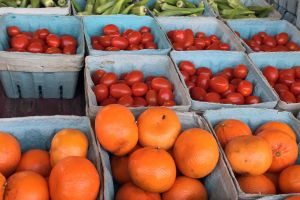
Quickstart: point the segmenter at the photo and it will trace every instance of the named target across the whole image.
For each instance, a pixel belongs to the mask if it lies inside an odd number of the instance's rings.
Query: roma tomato
[[[285,91],[280,94],[280,99],[285,102],[288,103],[296,103],[296,98],[294,94],[289,91]]]
[[[244,80],[239,78],[235,78],[231,80],[230,83],[235,86],[238,86],[241,81],[242,81]]]
[[[190,91],[191,97],[193,100],[202,101],[204,100],[206,95],[206,91],[202,88],[200,87],[193,87]]]
[[[15,49],[26,49],[29,44],[29,41],[27,36],[23,34],[19,34],[15,36],[11,39],[10,44],[11,42],[11,47]]]
[[[157,49],[157,45],[153,42],[148,42],[144,44],[144,48],[147,49]]]
[[[120,36],[115,36],[117,37],[112,38],[111,43],[112,47],[116,47],[121,50],[123,50],[127,49],[127,48],[129,44],[128,40],[124,37]]]
[[[132,95],[132,92],[130,88],[127,84],[121,83],[115,83],[110,86],[110,95],[115,98],[118,99],[123,96],[128,95]]]
[[[142,82],[144,78],[144,74],[140,71],[138,70],[134,70],[130,72],[125,76],[125,80],[128,85],[131,86],[135,83]]]
[[[216,103],[220,103],[221,96],[217,93],[215,92],[210,92],[206,94],[204,101],[209,102]]]
[[[132,97],[129,95],[124,95],[126,96],[122,96],[121,99],[120,97],[117,103],[121,105],[127,106],[128,107],[132,106],[134,101]]]
[[[11,26],[7,27],[7,34],[11,37],[15,36],[21,33],[20,29],[16,26]]]
[[[32,42],[27,48],[28,52],[35,53],[42,53],[46,50],[44,50],[44,46],[39,42]]]
[[[159,90],[157,98],[158,100],[159,105],[163,105],[165,101],[173,100],[174,98],[174,96],[172,90],[164,88]]]
[[[146,94],[146,98],[145,96],[147,103],[151,106],[157,106],[158,104],[158,100],[157,91],[153,90],[148,90]]]
[[[147,93],[148,89],[148,87],[146,83],[141,82],[137,82],[133,84],[132,87],[132,92],[134,96],[143,96]]]
[[[229,88],[229,83],[227,79],[223,77],[219,76],[218,76],[211,78],[209,85],[210,83],[210,88],[214,91],[218,93],[222,93],[228,90]]]
[[[175,30],[173,33],[173,40],[175,43],[179,43],[184,44],[185,40],[185,31],[183,30]]]
[[[199,87],[200,87],[206,90],[209,88],[210,79],[207,75],[203,74],[200,74],[197,78],[196,82],[196,86]]]
[[[161,89],[168,89],[172,90],[172,85],[169,80],[166,79],[161,77],[155,77],[157,78],[153,78],[151,82],[151,88],[158,91]]]
[[[144,98],[140,97],[134,97],[133,107],[146,107],[148,105],[146,100]]]
[[[195,83],[192,82],[188,80],[188,81],[185,82],[186,85],[189,90],[189,91],[194,87],[196,86]]]
[[[100,84],[96,85],[93,89],[94,92],[96,97],[97,102],[100,103],[105,99],[108,98],[109,95],[108,86],[104,84]]]
[[[100,106],[104,106],[112,104],[116,104],[117,102],[117,100],[115,98],[111,97],[108,98],[103,100],[100,104]]]
[[[259,32],[258,35],[262,38],[264,38],[268,36],[266,32]]]
[[[229,44],[225,43],[221,43],[219,46],[219,50],[228,51],[230,50],[230,48]]]
[[[120,33],[119,28],[115,25],[113,24],[109,24],[103,27],[103,32],[105,35],[118,34]]]
[[[284,84],[278,83],[279,84],[275,84],[274,87],[275,91],[280,95],[281,93],[289,90],[288,86]]]
[[[96,85],[100,82],[100,81],[102,77],[106,72],[104,70],[98,69],[100,70],[96,70],[93,74],[92,76],[92,80],[95,86]]]
[[[141,33],[145,33],[149,32],[150,34],[151,30],[148,26],[144,26],[140,28],[139,31]]]
[[[240,82],[237,88],[237,91],[243,95],[244,96],[250,96],[252,94],[253,90],[253,86],[251,82],[244,80]]]
[[[105,85],[109,86],[115,83],[116,83],[118,78],[116,74],[112,72],[107,72],[109,73],[105,73],[102,77],[101,76],[100,83],[106,84]]]
[[[127,38],[128,39],[129,34],[135,31],[132,29],[128,29],[123,32],[123,37]]]
[[[206,37],[206,34],[203,32],[197,32],[196,34],[196,38],[202,38]]]
[[[172,100],[168,100],[164,102],[162,106],[170,107],[171,106],[175,106],[176,104],[176,102]]]
[[[184,51],[184,47],[183,43],[173,43],[173,48],[177,51]]]
[[[197,49],[197,50],[201,50],[205,49],[206,43],[205,44],[205,39],[203,38],[195,38],[194,40],[194,44]]]
[[[187,72],[189,75],[194,75],[196,71],[195,65],[191,62],[189,61],[182,61],[181,63],[180,61],[179,68],[182,72],[183,71]]]
[[[295,82],[293,83],[292,83],[290,87],[290,91],[296,96],[300,95],[300,82]]]
[[[272,37],[268,36],[264,38],[263,41],[264,44],[270,47],[275,47],[277,44],[276,40]]]
[[[212,73],[211,69],[210,69],[206,67],[201,67],[197,69],[196,73],[199,77],[200,74],[204,74],[210,78],[212,77]]]
[[[244,64],[240,64],[236,66],[233,71],[234,77],[242,79],[246,78],[246,77],[248,73],[247,65],[246,67]]]
[[[184,81],[188,81],[189,80],[189,76],[188,72],[184,71],[180,71],[184,79]]]
[[[244,96],[242,94],[238,93],[234,92],[236,93],[231,93],[226,96],[226,97],[231,103],[232,104],[243,105],[245,101]]]
[[[233,85],[234,84],[229,84],[229,89],[223,93],[222,94],[223,97],[226,97],[228,94],[236,92],[237,86]]]
[[[111,37],[107,35],[103,35],[105,36],[100,36],[97,38],[99,43],[101,43],[99,44],[105,48],[111,46]]]
[[[46,39],[47,45],[51,47],[56,47],[58,48],[60,46],[61,42],[60,38],[54,34],[49,34]]]
[[[281,45],[285,45],[288,41],[289,40],[289,36],[286,32],[282,32],[280,33],[275,36],[277,43],[277,44]]]
[[[263,41],[263,38],[259,37],[261,36],[257,34],[253,36],[252,39],[256,44],[261,45]]]
[[[298,49],[298,45],[296,43],[289,41],[291,42],[289,42],[286,44],[287,48],[291,51],[297,51]]]
[[[37,34],[39,38],[45,40],[50,33],[48,29],[44,28],[42,29],[40,29],[36,31]]]
[[[257,104],[261,102],[260,98],[256,96],[247,96],[245,99],[245,103],[248,104]]]
[[[154,40],[154,38],[152,34],[148,32],[144,33],[142,35],[142,41],[140,41],[144,44],[148,42],[153,42]]]
[[[71,45],[67,45],[69,46],[65,46],[63,49],[63,53],[67,55],[72,55],[76,54],[76,47]]]
[[[131,31],[133,32],[129,33],[127,39],[128,37],[129,44],[136,44],[136,45],[140,43],[142,39],[142,34],[140,32],[136,31]]]
[[[77,41],[73,36],[69,35],[63,35],[60,37],[61,41],[61,47],[63,48],[67,46],[72,46],[77,47]]]
[[[183,32],[185,33],[184,40],[184,47],[186,48],[193,45],[194,43],[194,33],[191,29],[187,29]]]
[[[265,67],[264,67],[263,71],[263,75],[265,76],[269,83],[270,82],[275,82],[277,81],[279,76],[279,72],[278,69],[272,66],[267,66]]]
[[[279,78],[279,82],[284,84],[288,86],[290,86],[293,82],[294,84],[295,80],[294,76],[287,74],[281,74]]]
[[[224,69],[223,68],[222,72],[227,75],[229,79],[232,79],[233,77],[233,68],[229,67],[228,67]]]

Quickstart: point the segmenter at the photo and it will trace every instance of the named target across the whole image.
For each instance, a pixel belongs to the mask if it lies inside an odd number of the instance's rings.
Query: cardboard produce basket
[[[217,103],[213,103],[198,101],[192,99],[185,84],[184,85],[188,94],[188,96],[191,102],[191,110],[198,111],[202,112],[209,109],[213,109],[228,108],[232,107],[237,108],[248,107],[269,108],[273,108],[276,106],[277,102],[276,94],[272,90],[265,79],[261,77],[261,75],[258,71],[253,65],[250,61],[247,55],[241,52],[223,52],[213,51],[197,52],[171,52],[171,57],[175,64],[177,68],[180,69],[178,67],[181,61],[187,60],[193,62],[196,68],[204,66],[210,68],[214,74],[221,71],[225,68],[230,67],[234,67],[240,64],[245,64],[248,68],[248,74],[246,80],[250,81],[253,85],[253,94],[261,98],[262,102],[258,104],[242,105],[225,104]],[[184,78],[180,71],[178,70],[182,81],[184,84]]]
[[[56,98],[71,99],[74,95],[77,83],[78,74],[81,69],[84,56],[84,38],[82,26],[80,18],[68,16],[58,16],[14,15],[6,15],[1,19],[0,34],[0,79],[4,87],[6,95],[10,98]],[[75,55],[55,54],[46,54],[22,52],[9,52],[5,51],[9,48],[9,39],[6,32],[7,26],[18,26],[23,31],[35,31],[40,28],[47,28],[49,31],[58,35],[69,34],[76,38],[78,43],[77,51]]]
[[[145,78],[149,76],[165,76],[173,83],[174,87],[173,93],[176,101],[178,105],[170,107],[177,111],[188,111],[190,107],[190,102],[187,96],[186,91],[180,80],[173,64],[171,60],[168,56],[152,55],[147,56],[143,55],[110,55],[98,57],[89,56],[86,58],[85,79],[85,85],[86,107],[86,111],[88,116],[95,118],[96,114],[102,107],[97,104],[96,98],[92,89],[95,86],[91,78],[92,74],[97,70],[100,69],[104,70],[108,72],[113,72],[120,76],[122,73],[129,72],[133,70],[141,70],[144,74]],[[130,109],[133,113],[138,114],[148,108],[146,107],[130,107]]]
[[[212,110],[206,111],[203,115],[210,127],[210,129],[216,137],[216,133],[214,131],[214,127],[220,122],[227,119],[235,119],[240,120],[247,124],[251,128],[252,132],[253,132],[261,125],[267,122],[272,121],[278,121],[286,123],[293,129],[296,134],[298,144],[300,137],[300,126],[299,122],[292,113],[283,111],[282,113],[277,110],[269,109],[247,108],[227,108],[229,109]],[[269,199],[273,199],[282,198],[282,195],[271,195],[251,194],[247,194],[242,191],[238,183],[234,173],[231,167],[229,162],[226,157],[224,150],[222,149],[221,151],[223,155],[228,168],[236,187],[238,193],[239,199],[256,199],[264,197],[269,197]],[[299,156],[297,162],[299,165]]]

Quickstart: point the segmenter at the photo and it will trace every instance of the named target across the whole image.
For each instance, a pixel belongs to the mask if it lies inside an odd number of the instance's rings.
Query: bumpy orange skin
[[[279,183],[280,191],[283,193],[299,193],[300,191],[300,181],[299,183],[300,177],[300,165],[293,165],[284,169],[280,174],[279,179]]]
[[[129,182],[120,187],[120,188],[116,194],[115,200],[161,200],[160,194],[158,193],[147,192],[136,186],[133,183]]]
[[[262,131],[267,130],[271,130],[275,131],[276,130],[281,131],[285,133],[291,137],[295,142],[296,140],[296,135],[292,128],[287,124],[282,122],[275,121],[271,121],[269,122],[268,122],[259,127],[256,131],[256,134],[258,134]]]
[[[253,176],[249,175],[247,176],[241,176],[237,178],[238,183],[241,188],[245,193],[254,194],[276,194],[276,190],[275,186],[272,181],[264,175]]]

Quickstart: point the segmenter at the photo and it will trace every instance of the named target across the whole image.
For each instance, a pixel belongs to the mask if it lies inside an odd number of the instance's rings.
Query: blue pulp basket
[[[240,41],[224,23],[212,17],[159,17],[157,19],[163,30],[166,32],[173,30],[182,29],[190,29],[194,31],[194,33],[199,32],[203,32],[207,34],[205,35],[210,35],[214,34],[218,36],[219,37],[221,41],[228,43],[230,46],[232,51],[245,51],[244,47],[242,46]],[[203,51],[207,51],[205,50],[200,50]]]
[[[249,125],[249,126],[253,132],[261,125],[267,122],[272,121],[278,121],[286,123],[291,126],[295,132],[297,137],[297,142],[299,142],[300,136],[300,129],[299,122],[291,113],[287,112],[280,112],[276,110],[268,109],[246,108],[233,108],[229,109],[224,109],[207,111],[204,113],[204,117],[208,122],[211,129],[214,134],[213,128],[220,122],[227,119],[235,119],[240,120],[244,122]],[[256,199],[265,195],[253,194],[247,194],[242,191],[237,181],[229,163],[225,155],[224,150],[220,150],[224,156],[224,159],[228,167],[230,173],[237,188],[238,194],[241,199]],[[298,157],[298,164],[300,160],[300,157]],[[276,195],[273,197],[277,197],[281,195]]]
[[[210,109],[216,109],[232,107],[248,107],[269,108],[273,108],[277,105],[277,100],[276,95],[268,85],[267,81],[263,78],[261,76],[252,64],[246,54],[239,52],[217,52],[213,51],[209,52],[204,52],[171,52],[171,57],[177,66],[177,68],[181,61],[186,60],[190,61],[195,64],[196,68],[203,66],[210,68],[214,74],[221,71],[227,67],[234,67],[239,64],[245,64],[248,68],[249,72],[246,80],[252,82],[254,86],[254,90],[253,94],[260,97],[263,102],[258,104],[244,105],[238,105],[228,104],[212,103],[197,101],[192,99],[190,95],[189,96],[192,103],[192,110],[203,111]],[[184,83],[184,77],[180,74],[181,79]],[[185,86],[188,92],[186,85]]]
[[[84,31],[87,45],[89,53],[89,55],[98,55],[121,54],[137,54],[158,55],[164,55],[168,54],[171,49],[171,47],[165,35],[158,25],[156,21],[152,18],[148,16],[121,15],[109,15],[107,16],[89,16],[83,17]],[[151,31],[154,36],[154,42],[157,44],[158,48],[157,50],[149,49],[140,50],[136,51],[129,51],[125,50],[121,51],[106,51],[94,50],[91,45],[91,37],[95,35],[103,35],[102,28],[108,24],[114,24],[119,27],[119,28],[122,33],[127,29],[139,30],[143,26],[147,26],[151,28]]]
[[[6,94],[9,98],[60,98],[69,99],[74,97],[77,82],[78,74],[82,67],[82,63],[84,55],[84,39],[83,30],[80,18],[68,16],[53,16],[17,15],[6,15],[1,19],[0,34],[0,73],[1,81],[4,87]],[[59,35],[65,34],[69,34],[77,38],[78,46],[76,55],[52,54],[41,54],[14,52],[5,52],[9,47],[9,39],[6,33],[6,28],[9,26],[16,26],[20,27],[21,31],[30,31],[32,32],[40,28],[47,28],[49,31]]]
[[[273,35],[277,34],[281,32],[286,32],[290,35],[290,40],[300,45],[300,32],[295,26],[288,22],[284,20],[260,20],[251,19],[247,20],[228,20],[227,23],[230,28],[234,31],[238,31],[240,33],[242,43],[244,44],[246,48],[249,53],[253,52],[251,48],[242,40],[242,38],[250,39],[251,37],[259,32],[265,32],[268,34]]]

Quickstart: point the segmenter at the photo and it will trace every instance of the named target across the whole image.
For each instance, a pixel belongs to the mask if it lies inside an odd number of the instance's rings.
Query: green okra
[[[52,0],[41,0],[41,4],[42,4],[46,7],[55,7],[55,2]],[[33,6],[32,4],[31,6]]]
[[[184,8],[185,6],[185,2],[182,0],[178,0],[176,3],[176,7],[180,8]]]
[[[122,7],[125,3],[125,0],[117,0],[114,6],[112,7],[111,14],[119,14],[121,11]]]
[[[131,10],[135,5],[136,4],[132,4],[128,6],[120,13],[123,14],[129,14],[129,13]]]
[[[130,13],[135,15],[144,16],[147,14],[147,10],[145,6],[134,6],[130,11]]]
[[[177,2],[177,0],[157,0],[157,2],[161,4],[164,3],[171,4],[169,5],[174,5],[175,6]]]
[[[20,6],[22,8],[26,8],[28,4],[28,0],[22,0]]]
[[[40,0],[30,0],[30,1],[32,8],[39,8],[40,6]]]
[[[97,7],[96,9],[96,13],[98,14],[102,14],[103,13],[110,8],[115,4],[115,1],[110,1],[102,5]]]
[[[72,4],[74,8],[77,13],[82,12],[82,11],[77,1],[78,0],[71,0]]]
[[[148,2],[150,0],[142,0],[136,3],[135,2],[135,6],[145,6]]]
[[[195,13],[197,12],[193,12],[188,10],[176,10],[178,11],[172,10],[166,10],[164,11],[159,13],[159,16],[183,16],[190,15]]]
[[[111,15],[111,14],[113,7],[111,7],[109,8],[105,11],[101,14],[103,15]]]
[[[67,0],[57,0],[57,5],[60,7],[66,7],[67,5]]]
[[[196,8],[196,5],[193,3],[187,0],[183,0],[185,4],[186,7],[189,8]]]
[[[8,7],[14,7],[14,8],[18,7],[17,2],[14,0],[5,0],[1,2],[6,5]]]

